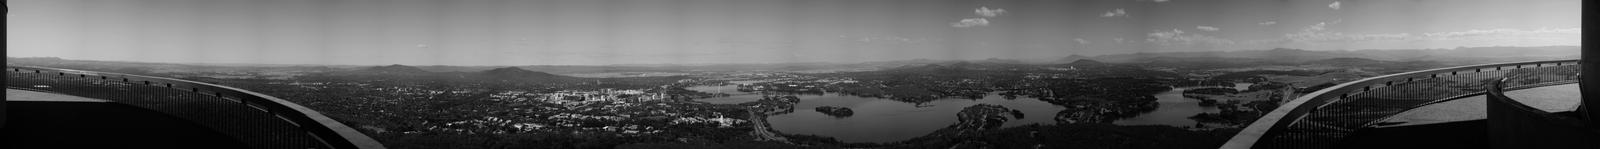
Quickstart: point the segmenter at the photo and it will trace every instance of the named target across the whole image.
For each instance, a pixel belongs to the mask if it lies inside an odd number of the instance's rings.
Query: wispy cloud
[[[1128,15],[1124,9],[1119,8],[1104,13],[1100,16],[1103,17],[1124,17],[1128,16]]]
[[[1581,28],[1545,28],[1528,30],[1522,29],[1509,29],[1505,28],[1495,29],[1479,29],[1462,31],[1422,33],[1418,34],[1404,33],[1348,33],[1329,31],[1327,25],[1335,23],[1320,23],[1308,26],[1297,32],[1286,34],[1278,41],[1305,43],[1350,42],[1420,42],[1424,43],[1435,42],[1448,42],[1469,43],[1491,45],[1578,45],[1581,37]]]
[[[1506,36],[1513,37],[1533,35],[1551,35],[1568,34],[1572,35],[1581,34],[1581,28],[1570,28],[1560,29],[1540,28],[1542,29],[1531,30],[1509,29],[1494,29],[1474,30],[1451,32],[1445,32],[1427,33],[1421,34],[1425,37],[1428,37],[1442,39],[1457,39],[1479,37],[1501,37]]]
[[[989,25],[989,21],[987,19],[983,18],[967,18],[951,24],[952,27],[964,28],[971,27],[983,26],[987,26]]]
[[[1337,38],[1341,38],[1342,34],[1338,33],[1325,31],[1328,23],[1324,22],[1319,22],[1319,23],[1302,28],[1300,31],[1287,34],[1284,35],[1284,39],[1292,41],[1323,41]]]
[[[920,42],[926,39],[917,39],[909,38],[898,36],[851,36],[841,35],[838,37],[842,38],[851,39],[855,41],[862,42],[866,42],[877,43],[881,42],[894,43],[907,43]]]
[[[1341,9],[1341,2],[1339,1],[1334,1],[1334,2],[1328,5],[1328,7],[1334,9],[1334,10],[1338,10]]]
[[[990,22],[987,18],[991,18],[999,16],[1005,14],[1007,10],[996,8],[992,9],[985,7],[982,7],[974,9],[974,13],[980,17],[974,18],[969,18],[963,19],[957,22],[951,23],[951,27],[963,28],[984,26],[988,26]]]
[[[1355,41],[1378,40],[1407,40],[1411,35],[1406,33],[1368,34],[1348,34],[1337,32],[1327,31],[1327,24],[1337,24],[1337,21],[1332,23],[1322,22],[1312,25],[1306,27],[1297,32],[1286,34],[1284,39],[1289,41],[1302,42],[1344,41]]]
[[[1163,2],[1167,2],[1171,0],[1153,0],[1155,2],[1159,2],[1157,3]]]
[[[1174,29],[1171,32],[1167,31],[1153,32],[1148,34],[1148,36],[1152,37],[1163,38],[1169,38],[1179,36],[1183,33],[1184,33],[1182,30]]]
[[[1220,28],[1209,26],[1197,26],[1196,28],[1200,30],[1209,31],[1216,31],[1220,30]]]
[[[1075,38],[1074,41],[1078,42],[1080,44],[1090,44],[1090,41],[1080,38]]]
[[[976,14],[983,17],[993,17],[1004,14],[1007,11],[1003,9],[990,9],[986,7],[981,7],[979,8],[974,10],[975,14]]]
[[[1149,33],[1146,41],[1161,45],[1225,45],[1234,44],[1235,41],[1228,39],[1217,37],[1198,34],[1185,34],[1186,32],[1178,29],[1174,29],[1171,31],[1162,31]]]
[[[1418,33],[1348,33],[1331,30],[1341,21],[1329,21],[1306,26],[1294,32],[1286,33],[1281,37],[1261,39],[1231,39],[1213,36],[1177,29],[1165,31],[1156,31],[1148,33],[1144,43],[1175,48],[1203,46],[1258,48],[1263,47],[1280,47],[1284,45],[1354,45],[1377,44],[1443,44],[1473,46],[1520,46],[1543,45],[1581,45],[1581,28],[1551,28],[1529,29],[1512,29],[1508,28],[1467,30],[1461,31]],[[1200,30],[1208,30],[1201,26],[1196,26]]]
[[[1265,26],[1277,24],[1277,22],[1273,21],[1264,21],[1266,22],[1261,22],[1257,24],[1260,25]]]

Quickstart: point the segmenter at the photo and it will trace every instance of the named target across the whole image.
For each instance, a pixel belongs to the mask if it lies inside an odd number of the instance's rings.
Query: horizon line
[[[973,61],[997,59],[1002,60],[1049,60],[1049,58],[1043,59],[1019,59],[994,57],[978,59],[943,59],[921,58],[853,62],[797,62],[739,63],[735,62],[713,63],[666,63],[644,64],[635,63],[623,64],[536,64],[510,65],[458,65],[436,64],[401,64],[397,63],[381,64],[326,64],[292,63],[254,63],[232,62],[171,62],[116,60],[84,59],[45,56],[39,57],[19,57],[5,56],[8,60],[12,58],[54,58],[64,60],[119,62],[144,63],[180,64],[193,65],[210,65],[214,66],[227,65],[269,65],[292,66],[381,66],[394,65],[417,66],[451,66],[474,67],[498,67],[507,66],[511,67],[532,66],[704,66],[727,65],[774,65],[797,64],[853,64],[883,62],[910,61],[922,61],[926,60],[941,61]],[[1094,57],[1112,55],[1151,54],[1162,53],[1189,53],[1222,52],[1263,51],[1282,49],[1289,49],[1311,51],[1340,51],[1344,52],[1374,50],[1452,50],[1468,48],[1522,48],[1545,47],[1579,47],[1583,45],[1551,45],[1547,46],[1482,46],[1472,47],[1438,48],[1398,49],[1361,49],[1313,50],[1293,48],[1247,49],[1225,50],[1199,51],[1158,51],[1154,52],[1142,51],[1127,53],[1105,54],[1070,54],[1057,57],[1062,58],[1076,55]]]

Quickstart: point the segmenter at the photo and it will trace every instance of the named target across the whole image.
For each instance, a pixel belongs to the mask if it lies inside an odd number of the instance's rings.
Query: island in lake
[[[829,106],[823,106],[815,108],[815,110],[821,113],[837,117],[847,117],[852,116],[854,112],[851,109],[843,107]]]

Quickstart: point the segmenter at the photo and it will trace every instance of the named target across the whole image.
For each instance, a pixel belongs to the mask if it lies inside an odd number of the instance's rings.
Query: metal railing
[[[233,137],[251,147],[271,149],[285,148],[379,149],[384,148],[380,143],[352,128],[308,108],[275,97],[236,88],[200,82],[159,77],[53,68],[7,65],[7,88],[20,88],[108,100],[165,113],[192,122]]]
[[[1550,75],[1554,74],[1572,74],[1579,73],[1574,69],[1536,69],[1532,70],[1513,72],[1502,79],[1495,80],[1486,93],[1487,105],[1487,127],[1489,132],[1490,148],[1600,148],[1600,143],[1594,140],[1600,140],[1600,129],[1586,127],[1585,122],[1575,115],[1567,116],[1559,115],[1524,104],[1505,95],[1505,90],[1511,90],[1535,87],[1547,86],[1551,84],[1568,84],[1577,82],[1577,76],[1569,75]]]
[[[1367,78],[1334,86],[1301,96],[1284,104],[1255,121],[1224,144],[1221,148],[1331,148],[1337,145],[1338,141],[1358,129],[1374,126],[1380,120],[1405,111],[1435,103],[1443,102],[1466,97],[1481,95],[1494,81],[1504,77],[1507,73],[1516,70],[1564,70],[1573,70],[1571,74],[1547,74],[1551,75],[1569,75],[1576,80],[1576,71],[1580,66],[1577,60],[1557,60],[1474,65],[1424,70]],[[1538,85],[1551,85],[1547,83]]]

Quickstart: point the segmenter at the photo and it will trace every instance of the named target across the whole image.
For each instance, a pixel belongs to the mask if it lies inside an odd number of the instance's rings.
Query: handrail
[[[1549,60],[1547,61],[1537,61],[1473,65],[1441,68],[1409,72],[1372,77],[1350,82],[1344,83],[1301,96],[1282,105],[1253,122],[1225,143],[1221,148],[1241,149],[1254,147],[1262,137],[1272,136],[1282,132],[1281,130],[1305,118],[1307,114],[1317,109],[1364,92],[1414,81],[1452,75],[1456,75],[1460,72],[1481,72],[1486,69],[1500,70],[1505,67],[1510,67],[1514,66],[1519,69],[1526,65],[1532,65],[1539,67],[1553,63],[1556,67],[1570,63],[1576,64],[1577,60]]]
[[[20,72],[30,71],[37,73],[55,72],[58,76],[75,75],[81,78],[97,77],[103,80],[116,81],[147,85],[163,86],[169,88],[215,97],[232,97],[227,99],[235,99],[237,103],[244,104],[278,117],[297,126],[301,129],[308,132],[323,144],[333,148],[368,149],[381,149],[385,148],[381,143],[348,126],[309,108],[272,96],[232,87],[200,82],[170,78],[116,73],[29,66],[16,66],[8,65],[9,71]]]

